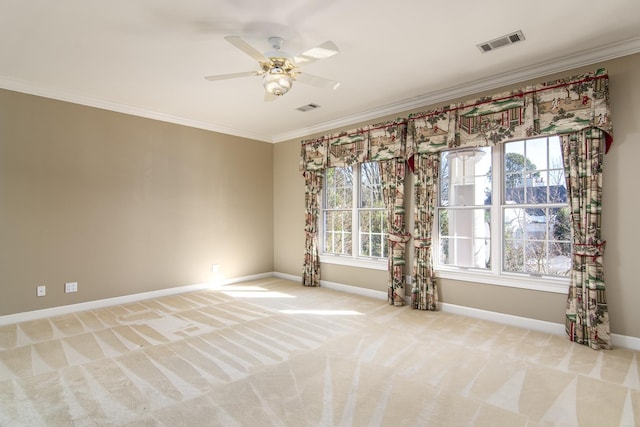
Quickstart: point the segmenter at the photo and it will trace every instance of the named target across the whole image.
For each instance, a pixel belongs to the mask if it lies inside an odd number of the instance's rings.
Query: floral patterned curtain
[[[318,244],[318,234],[317,225],[320,211],[319,202],[319,197],[321,193],[324,176],[323,172],[315,171],[307,171],[304,173],[305,185],[305,248],[304,256],[305,258],[303,267],[302,282],[303,286],[320,286],[320,268]]]
[[[387,209],[387,230],[389,230],[389,294],[389,303],[400,306],[404,304],[404,292],[403,279],[405,260],[405,245],[411,235],[405,232],[404,215],[405,211],[404,202],[406,119],[400,119],[387,122],[302,142],[300,168],[305,178],[305,229],[306,237],[303,273],[303,284],[307,286],[320,286],[320,272],[317,223],[320,215],[320,201],[324,172],[325,168],[350,166],[362,162],[379,162],[385,205]]]
[[[403,280],[404,274],[406,244],[412,236],[405,231],[404,181],[406,168],[404,159],[393,159],[379,162],[384,199],[387,210],[387,224],[389,248],[388,265],[389,276],[388,289],[388,303],[397,306],[403,306],[405,293]]]
[[[438,290],[433,267],[432,232],[434,221],[435,208],[437,204],[437,187],[440,165],[439,151],[455,145],[460,140],[456,136],[456,112],[446,107],[444,109],[410,116],[408,125],[407,138],[407,150],[413,165],[415,205],[414,210],[414,246],[413,277],[414,281],[411,293],[411,307],[415,309],[436,311],[438,302]]]
[[[562,136],[563,159],[571,212],[572,234],[574,248],[566,313],[566,330],[570,340],[598,349],[611,349],[611,344],[608,311],[606,299],[603,266],[604,243],[601,239],[602,166],[606,143],[604,131],[594,128],[590,128],[579,132]]]
[[[305,286],[320,286],[320,268],[318,244],[318,232],[317,227],[320,209],[320,203],[319,199],[322,191],[324,172],[327,162],[328,142],[323,138],[313,140],[302,143],[301,160],[300,168],[303,172],[305,183],[305,240],[304,259],[302,275],[302,284]]]
[[[387,211],[386,220],[389,250],[388,259],[388,303],[397,306],[403,306],[405,302],[404,275],[406,244],[411,236],[405,229],[405,212],[404,185],[406,168],[405,163],[406,120],[401,120],[372,126],[369,132],[370,148],[369,161],[378,161],[380,168],[380,173],[384,200]]]
[[[413,273],[415,282],[412,291],[411,302],[412,308],[423,310],[437,310],[438,294],[433,268],[432,253],[432,233],[434,221],[435,208],[437,203],[437,185],[440,167],[440,157],[439,153],[418,154],[414,159],[415,175],[414,185],[415,189],[414,261]]]

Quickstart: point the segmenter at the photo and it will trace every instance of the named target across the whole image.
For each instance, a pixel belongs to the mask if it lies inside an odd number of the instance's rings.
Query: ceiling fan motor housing
[[[263,85],[266,91],[277,96],[282,96],[290,90],[292,86],[293,79],[291,75],[283,69],[278,66],[272,66],[263,77]]]

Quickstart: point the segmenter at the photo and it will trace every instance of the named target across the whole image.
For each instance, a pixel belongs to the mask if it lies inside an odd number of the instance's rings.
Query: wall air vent
[[[490,41],[479,44],[477,46],[482,53],[486,53],[501,47],[525,40],[525,38],[521,30],[514,32]]]
[[[296,108],[296,110],[303,112],[311,111],[320,107],[320,105],[312,103],[309,103],[309,104]]]

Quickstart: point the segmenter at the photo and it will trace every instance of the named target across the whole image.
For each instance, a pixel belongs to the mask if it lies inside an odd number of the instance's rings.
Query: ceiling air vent
[[[479,44],[477,46],[483,54],[485,53],[501,47],[525,40],[525,38],[521,30],[515,32],[498,38],[490,41]]]
[[[309,103],[309,104],[296,108],[296,110],[303,112],[311,111],[320,107],[321,106],[313,103]]]

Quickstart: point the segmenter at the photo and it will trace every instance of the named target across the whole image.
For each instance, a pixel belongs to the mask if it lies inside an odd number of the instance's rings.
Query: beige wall
[[[612,333],[640,338],[640,280],[634,269],[638,260],[637,244],[640,240],[640,227],[636,226],[637,214],[640,210],[640,199],[637,195],[638,167],[640,154],[640,55],[634,55],[549,76],[568,76],[603,66],[609,71],[615,142],[605,161],[603,213],[603,236],[607,241],[605,257],[605,275]],[[298,170],[300,139],[276,144],[274,157],[275,173],[274,177],[275,257],[275,271],[300,276],[304,243],[303,223],[304,189],[302,178]],[[565,295],[449,280],[440,280],[440,298],[442,302],[558,323],[564,323]],[[387,273],[324,264],[320,267],[322,280],[386,291]],[[523,86],[519,84],[497,89],[477,95],[497,93],[509,88]],[[426,105],[421,111],[436,107]],[[542,82],[548,78],[542,78],[531,82]],[[463,100],[473,99],[477,96],[469,96]],[[410,184],[406,191],[412,191]]]
[[[205,282],[211,278],[211,263],[220,264],[219,276],[233,278],[273,271],[273,145],[186,127],[8,91],[0,91],[0,315],[8,314]],[[80,289],[74,294],[63,294],[66,281],[77,281]],[[47,296],[35,297],[38,284],[47,285]]]
[[[0,315],[39,309],[204,282],[211,278],[211,263],[220,263],[220,276],[232,278],[273,271],[299,276],[302,268],[304,186],[299,170],[299,139],[274,145],[2,90],[0,94]],[[640,203],[635,191],[637,162],[640,157],[640,54],[554,75],[559,77],[604,66],[609,70],[615,142],[605,161],[603,237],[607,240],[605,269],[612,333],[640,338],[640,287],[634,268],[637,258],[636,242],[640,239],[640,228],[634,226]],[[506,288],[478,283],[442,280],[439,293],[443,302],[554,322],[562,324],[565,298],[560,294]],[[321,279],[386,292],[387,272],[323,264]],[[63,288],[66,281],[79,281],[79,293],[64,295]],[[35,286],[41,284],[47,285],[47,297],[35,297]],[[483,93],[495,93],[507,88],[500,88]]]

